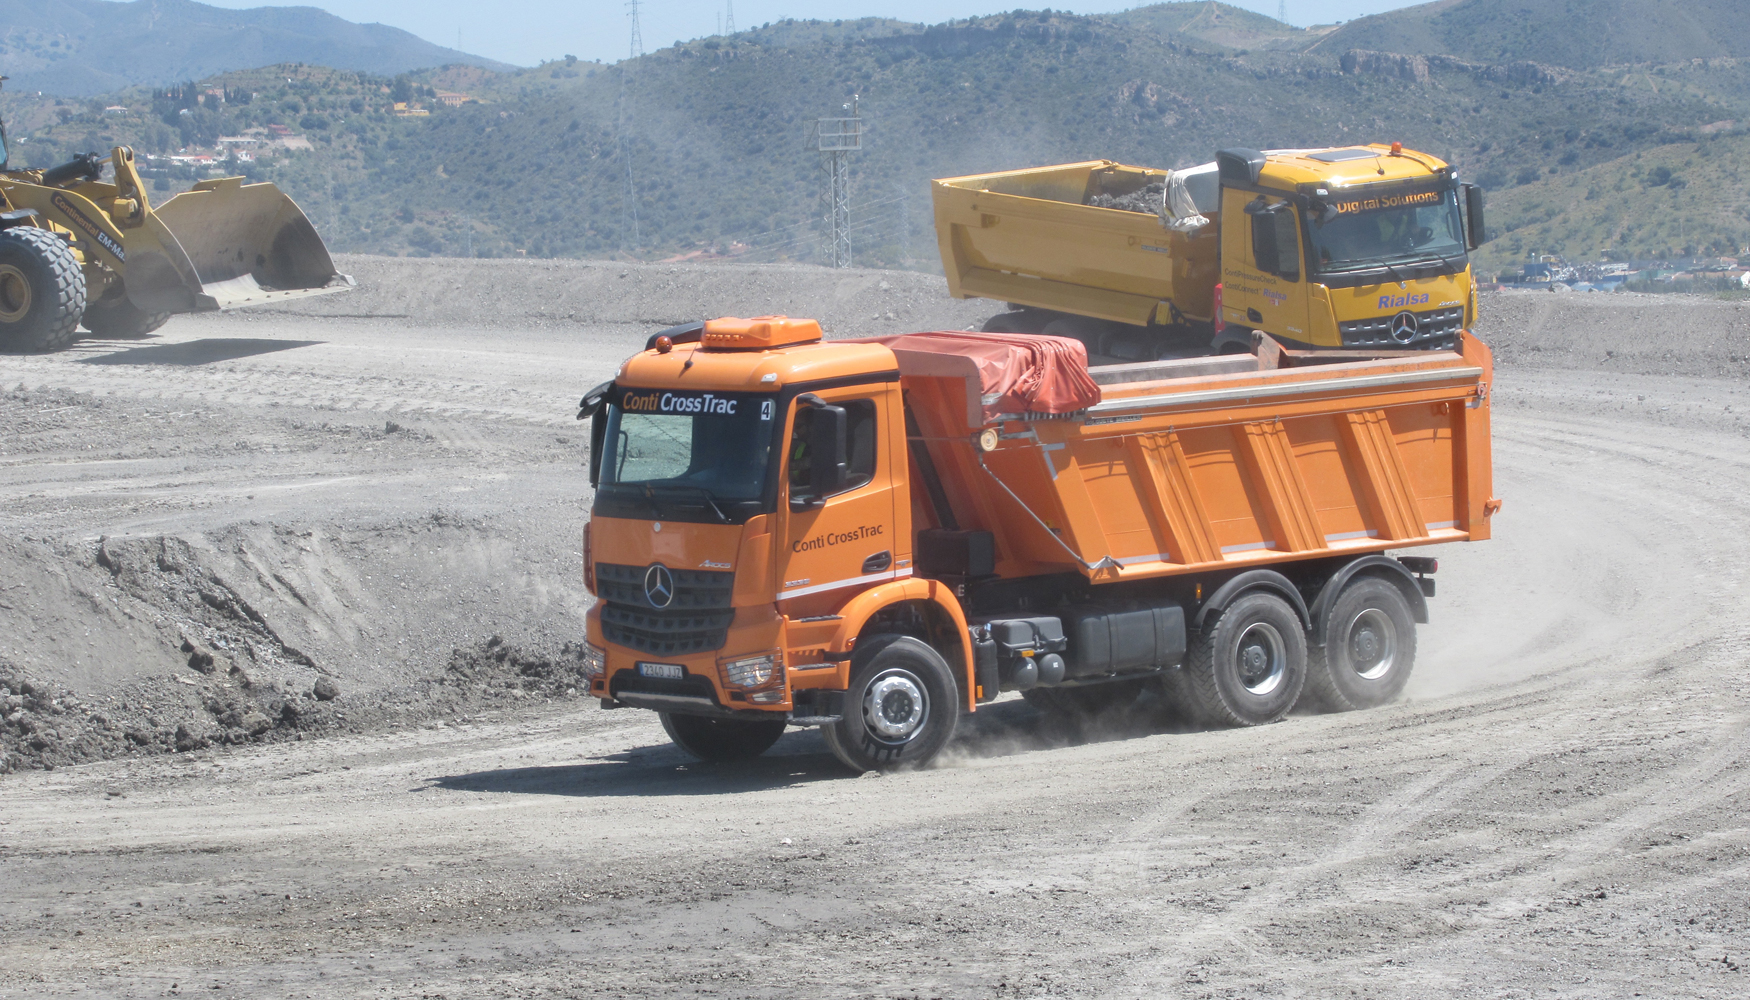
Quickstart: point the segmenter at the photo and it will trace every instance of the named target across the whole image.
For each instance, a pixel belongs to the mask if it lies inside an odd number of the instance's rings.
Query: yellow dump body
[[[958,298],[981,297],[1141,326],[1211,318],[1218,271],[1219,225],[1207,225],[1189,235],[1168,230],[1155,215],[1087,205],[1087,199],[1096,194],[1125,195],[1164,181],[1168,173],[1101,160],[1066,165],[988,173],[932,181],[932,194],[938,240],[951,294]]]

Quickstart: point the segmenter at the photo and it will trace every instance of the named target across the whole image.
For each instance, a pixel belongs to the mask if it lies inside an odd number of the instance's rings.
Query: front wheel
[[[1280,597],[1263,591],[1245,594],[1203,624],[1191,646],[1186,676],[1200,720],[1213,725],[1254,726],[1280,720],[1295,705],[1307,678],[1307,646],[1305,630],[1293,607]]]
[[[857,772],[906,770],[921,767],[934,758],[954,736],[959,714],[958,688],[946,661],[926,643],[906,635],[881,635],[858,643],[852,663],[851,682],[846,695],[843,719],[822,727],[827,746],[846,766]]]
[[[1407,600],[1396,586],[1376,577],[1362,577],[1349,583],[1332,605],[1325,622],[1325,646],[1311,653],[1307,689],[1322,706],[1334,712],[1375,707],[1396,698],[1408,681],[1416,651],[1415,620]]]
[[[713,762],[744,760],[759,756],[776,743],[786,730],[786,722],[782,717],[772,721],[729,719],[666,713],[659,713],[663,728],[678,747],[699,760]]]
[[[66,242],[47,230],[24,226],[0,230],[0,347],[36,351],[52,351],[75,340],[78,322],[86,304],[86,284],[79,262]]]

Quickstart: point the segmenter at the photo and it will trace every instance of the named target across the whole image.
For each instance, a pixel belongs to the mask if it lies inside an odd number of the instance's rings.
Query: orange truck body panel
[[[1459,351],[1425,351],[1353,358],[1279,350],[1265,337],[1258,354],[1091,368],[1103,398],[1086,412],[1053,419],[982,419],[977,372],[948,355],[917,357],[876,344],[804,342],[762,349],[718,350],[694,343],[641,352],[623,365],[615,385],[635,394],[672,389],[775,392],[805,382],[829,403],[853,393],[879,407],[878,455],[870,481],[811,509],[792,509],[781,486],[774,509],[735,525],[598,517],[591,523],[591,554],[599,578],[603,564],[733,572],[733,623],[720,650],[657,656],[613,644],[604,635],[600,602],[588,614],[588,641],[605,650],[605,672],[592,691],[607,698],[615,674],[656,658],[710,679],[719,704],[732,709],[791,710],[795,691],[847,688],[854,644],[871,616],[902,603],[923,608],[946,624],[944,655],[965,678],[966,709],[977,708],[967,616],[952,584],[915,575],[914,531],[937,526],[934,507],[921,484],[920,449],[925,449],[959,528],[993,533],[998,578],[1021,578],[1074,571],[1095,585],[1176,576],[1201,578],[1253,567],[1488,537],[1492,500],[1489,413],[1492,360],[1485,344],[1465,334]],[[724,661],[781,649],[784,669],[760,699],[728,684]],[[863,560],[875,548],[891,552],[891,563],[871,574]],[[781,440],[789,440],[794,408],[778,416]],[[999,436],[992,451],[978,443],[993,428]]]

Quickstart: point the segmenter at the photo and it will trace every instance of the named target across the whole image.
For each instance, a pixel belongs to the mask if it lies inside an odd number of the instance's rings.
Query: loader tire
[[[1332,604],[1325,621],[1325,646],[1310,653],[1306,693],[1328,711],[1347,711],[1375,707],[1393,699],[1403,690],[1413,667],[1416,650],[1415,622],[1412,610],[1400,590],[1387,580],[1364,576],[1351,581]]]
[[[1196,712],[1203,724],[1222,726],[1255,726],[1280,720],[1293,708],[1302,691],[1307,675],[1307,641],[1304,627],[1292,606],[1274,594],[1251,591],[1205,621],[1192,642],[1186,671]]]
[[[68,243],[48,231],[22,225],[0,231],[0,348],[36,352],[57,350],[76,339],[78,324],[87,302],[84,274]]]
[[[666,713],[660,713],[662,726],[674,743],[684,751],[701,761],[718,762],[750,759],[758,756],[775,744],[785,731],[786,721],[781,717],[771,721],[727,719]]]
[[[171,313],[146,313],[123,296],[118,298],[101,300],[89,304],[84,313],[81,322],[87,331],[98,336],[111,338],[144,336],[162,327],[170,319]]]
[[[852,661],[850,686],[845,695],[843,718],[821,728],[830,751],[855,772],[910,770],[926,765],[951,741],[958,724],[961,696],[952,672],[943,657],[923,641],[909,636],[888,634],[858,640]]]

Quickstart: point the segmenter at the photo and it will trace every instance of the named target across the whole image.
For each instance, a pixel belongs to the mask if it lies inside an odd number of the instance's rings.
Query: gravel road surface
[[[701,766],[671,749],[651,713],[604,712],[566,687],[566,650],[584,610],[576,539],[589,502],[572,404],[661,322],[707,313],[711,296],[787,295],[781,311],[822,313],[835,333],[968,326],[991,306],[942,300],[938,278],[790,269],[352,259],[366,286],[293,312],[180,319],[142,342],[88,341],[63,354],[0,359],[0,662],[9,767],[0,791],[0,997],[1259,997],[1740,997],[1750,990],[1750,645],[1745,306],[1702,299],[1489,295],[1484,335],[1498,346],[1495,540],[1446,548],[1416,674],[1402,702],[1363,714],[1301,715],[1259,730],[1182,732],[1149,706],[1079,725],[1050,721],[1014,698],[969,716],[942,767],[901,776],[846,778],[815,733],[795,730],[755,763]],[[447,324],[425,305],[444,294],[472,302]]]

